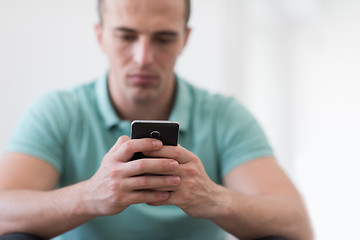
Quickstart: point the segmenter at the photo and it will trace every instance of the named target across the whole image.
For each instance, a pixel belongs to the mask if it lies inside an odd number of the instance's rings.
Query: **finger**
[[[120,137],[119,137],[116,142],[111,148],[109,151],[109,153],[113,153],[116,152],[117,148],[118,150],[122,144],[130,140],[130,138],[128,136],[124,135]]]
[[[147,203],[147,205],[154,206],[160,206],[162,204],[158,203],[154,203],[156,202],[152,203]]]
[[[178,176],[163,176],[147,175],[143,175],[141,176],[134,177],[130,178],[127,178],[124,183],[127,187],[131,188],[128,190],[154,190],[154,189],[158,190],[162,188],[162,189],[175,190],[175,187],[179,185],[181,181],[180,177]]]
[[[139,175],[144,174],[166,174],[168,175],[174,173],[179,167],[179,163],[176,161],[172,159],[165,159],[161,158],[161,159],[154,158],[150,159],[148,158],[146,159],[140,159],[128,162],[125,164],[126,172],[125,177],[130,177]]]
[[[169,192],[157,191],[145,190],[143,191],[135,191],[129,194],[128,196],[129,204],[149,203],[159,202],[163,202],[167,200],[169,198],[170,194]]]
[[[188,162],[197,157],[196,156],[196,155],[179,145],[177,146],[164,146],[160,149],[154,151],[144,152],[145,155],[150,157],[165,158],[173,159],[177,160],[180,164],[183,164]]]
[[[179,189],[179,185],[177,185],[177,186],[169,188],[170,187],[162,188],[155,188],[149,190],[158,191],[162,191],[173,192]]]
[[[152,202],[148,202],[146,203],[151,206],[155,206],[170,205],[174,205],[168,201],[164,200],[166,201]]]
[[[116,148],[114,152],[115,158],[123,162],[129,161],[134,154],[134,153],[138,152],[159,150],[162,146],[162,142],[158,140],[149,138],[139,139],[127,140],[124,138],[120,140],[119,141],[119,145],[116,144]]]

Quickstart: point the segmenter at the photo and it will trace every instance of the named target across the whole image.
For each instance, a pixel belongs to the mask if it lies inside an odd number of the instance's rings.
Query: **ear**
[[[192,30],[192,28],[188,27],[187,26],[185,39],[184,46],[185,47],[188,41],[190,34]]]
[[[100,23],[96,23],[94,27],[95,32],[97,41],[99,45],[102,50],[103,51],[104,51],[103,46],[103,31],[102,27]]]
[[[184,49],[187,44],[190,34],[192,30],[192,28],[188,27],[187,27],[185,31],[186,31],[185,33],[185,37],[183,45],[181,50],[179,54],[180,55]]]

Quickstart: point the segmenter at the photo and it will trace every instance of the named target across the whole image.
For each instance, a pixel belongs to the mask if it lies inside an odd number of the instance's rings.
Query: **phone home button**
[[[160,132],[158,131],[152,131],[150,134],[150,136],[151,138],[160,139]]]

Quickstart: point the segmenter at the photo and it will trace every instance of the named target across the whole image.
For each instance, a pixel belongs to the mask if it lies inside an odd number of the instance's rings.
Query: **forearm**
[[[42,191],[22,190],[1,191],[0,196],[0,235],[15,232],[21,232],[33,234],[45,238],[50,238],[63,233],[72,229],[92,219],[94,216],[87,214],[80,198],[81,186],[82,182],[68,187],[46,192]]]
[[[266,236],[277,236],[292,240],[309,240],[313,238],[309,220],[302,202],[297,198],[278,196],[249,196],[224,188],[223,191],[216,216],[209,218],[222,228],[233,235],[242,239],[253,239]]]

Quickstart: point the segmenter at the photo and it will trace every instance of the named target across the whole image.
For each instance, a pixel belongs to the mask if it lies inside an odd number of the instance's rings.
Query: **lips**
[[[157,82],[159,78],[158,77],[157,75],[149,74],[143,74],[139,73],[141,74],[132,74],[128,75],[128,79],[134,84],[139,84],[144,85],[151,84]]]

